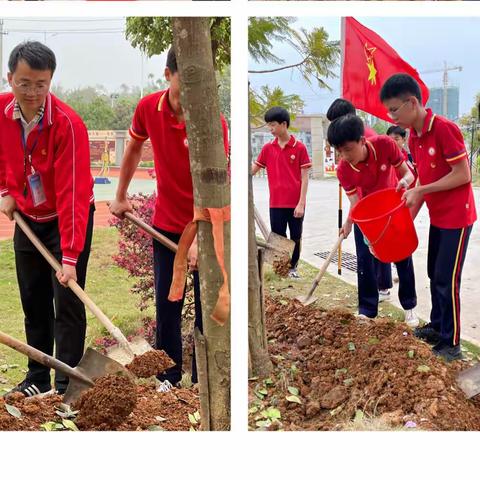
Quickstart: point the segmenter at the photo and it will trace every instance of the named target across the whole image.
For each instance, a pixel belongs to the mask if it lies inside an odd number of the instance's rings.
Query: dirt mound
[[[132,380],[122,375],[111,375],[101,377],[95,381],[95,385],[91,388],[83,392],[79,400],[73,406],[74,409],[80,411],[76,421],[77,426],[83,430],[112,430],[124,422],[133,410],[137,400],[137,394],[136,387]]]
[[[162,373],[166,370],[174,366],[175,364],[171,358],[162,350],[152,350],[138,356],[136,356],[132,362],[125,367],[139,378],[147,378]]]
[[[480,430],[480,399],[467,400],[456,384],[455,377],[458,371],[469,366],[466,362],[445,363],[433,355],[429,346],[417,340],[405,324],[396,324],[387,318],[379,318],[371,322],[362,324],[350,313],[344,310],[321,310],[312,306],[303,307],[284,299],[274,300],[266,298],[268,347],[276,369],[269,383],[255,385],[251,393],[261,401],[260,409],[273,404],[280,410],[282,428],[293,430],[324,430],[341,429],[355,418],[381,418],[393,427],[402,427],[406,424],[429,430]],[[290,398],[288,387],[298,390],[297,400]],[[252,415],[253,425],[258,416]]]
[[[274,273],[283,278],[287,277],[291,266],[290,257],[287,255],[281,258],[274,260],[272,265]]]

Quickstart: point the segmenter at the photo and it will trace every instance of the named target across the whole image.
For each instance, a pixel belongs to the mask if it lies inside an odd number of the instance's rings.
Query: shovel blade
[[[125,349],[118,345],[116,345],[107,349],[107,353],[108,357],[114,360],[122,365],[126,365],[130,363],[134,358]],[[135,356],[141,355],[149,351],[153,350],[152,346],[143,338],[138,336],[129,341],[129,345],[131,349]]]
[[[480,363],[478,363],[472,367],[461,372],[457,375],[456,380],[458,385],[465,394],[468,399],[480,394]]]
[[[303,306],[307,306],[316,302],[317,301],[317,297],[304,295],[306,296],[299,296],[295,297],[295,300],[302,304]]]
[[[85,377],[91,380],[91,384],[78,379],[71,377],[69,383],[68,387],[63,399],[63,403],[69,405],[75,402],[83,392],[91,387],[95,379],[105,375],[122,373],[129,376],[132,375],[123,365],[91,348],[88,348],[79,363],[75,369]]]
[[[267,240],[267,246],[265,250],[265,261],[270,264],[273,264],[274,261],[282,261],[285,257],[290,258],[292,255],[295,247],[295,243],[294,241],[282,236],[275,233],[271,232]]]

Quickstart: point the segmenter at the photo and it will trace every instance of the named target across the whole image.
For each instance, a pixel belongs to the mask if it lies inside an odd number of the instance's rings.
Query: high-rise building
[[[430,95],[427,103],[427,107],[431,108],[434,113],[444,116],[453,121],[459,120],[459,87],[455,86],[449,86],[446,91],[447,93],[446,112],[444,111],[445,107],[444,100],[444,89],[441,87],[434,87],[430,88]]]

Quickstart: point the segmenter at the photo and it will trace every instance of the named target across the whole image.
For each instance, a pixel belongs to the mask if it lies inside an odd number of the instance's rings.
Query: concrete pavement
[[[307,198],[307,204],[304,227],[302,250],[302,259],[318,267],[322,264],[323,260],[314,254],[318,252],[329,251],[332,247],[337,236],[338,182],[334,179],[326,180],[310,180]],[[461,317],[461,337],[480,345],[480,297],[478,293],[480,285],[480,231],[475,223],[471,236],[462,276],[461,299],[462,304]],[[429,284],[427,273],[427,249],[429,224],[428,211],[424,205],[416,220],[415,224],[419,240],[419,246],[413,256],[415,270],[418,301],[417,312],[420,318],[428,320],[431,306]],[[267,222],[268,220],[268,187],[266,178],[253,178],[255,204]],[[356,273],[344,268],[340,278],[349,283],[356,285]],[[355,247],[352,233],[343,243],[343,251],[355,254]],[[395,284],[391,293],[392,303],[400,307],[397,294],[398,284]],[[349,200],[343,192],[343,216],[345,220],[349,207]],[[477,208],[480,211],[480,189],[474,189]],[[329,273],[338,277],[336,265],[331,264],[328,269]]]

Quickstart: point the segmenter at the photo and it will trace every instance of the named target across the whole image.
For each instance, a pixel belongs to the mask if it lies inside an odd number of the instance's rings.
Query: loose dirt
[[[138,356],[136,356],[132,362],[125,367],[139,378],[148,378],[152,376],[157,375],[174,366],[175,364],[171,358],[162,350],[152,350]]]
[[[287,277],[290,270],[291,263],[290,261],[290,257],[287,255],[281,258],[274,260],[272,267],[275,274],[279,276],[284,278]]]
[[[281,412],[281,419],[269,425],[268,429],[303,430],[340,430],[350,428],[353,419],[363,418],[368,419],[379,418],[393,428],[414,427],[427,430],[480,430],[480,397],[468,401],[455,382],[456,373],[470,366],[468,362],[456,362],[447,364],[433,355],[429,346],[413,337],[412,332],[405,324],[397,324],[387,318],[378,318],[371,322],[362,324],[348,311],[339,309],[325,311],[311,306],[304,307],[290,300],[266,298],[267,330],[270,355],[274,364],[274,372],[269,380],[251,382],[250,428],[263,428],[261,411],[273,406]],[[288,387],[298,390],[298,402],[292,400]]]

